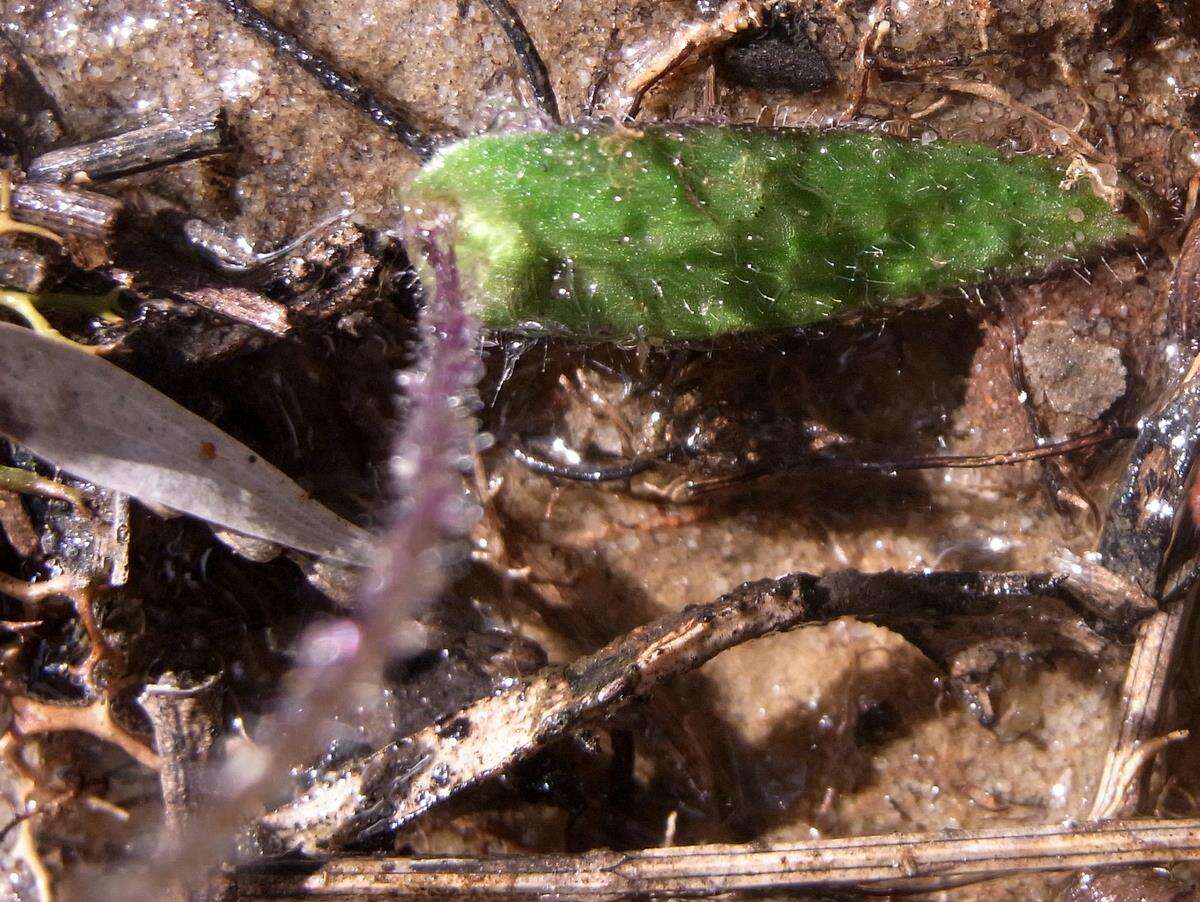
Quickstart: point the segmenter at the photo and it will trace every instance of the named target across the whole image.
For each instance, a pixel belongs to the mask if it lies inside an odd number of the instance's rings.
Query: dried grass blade
[[[49,462],[81,478],[147,502],[168,507],[245,534],[346,563],[366,564],[371,556],[367,534],[312,499],[299,485],[244,445],[117,366],[82,351],[68,343],[46,338],[14,325],[0,324],[0,432]]]

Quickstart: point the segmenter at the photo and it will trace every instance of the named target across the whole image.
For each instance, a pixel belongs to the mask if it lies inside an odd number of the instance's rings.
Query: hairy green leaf
[[[1037,273],[1059,262],[1079,260],[1132,233],[1133,224],[1113,211],[1084,184],[1063,188],[1064,170],[1054,162],[1037,156],[1005,156],[990,147],[944,141],[924,144],[857,132],[768,131],[700,125],[638,131],[592,127],[470,138],[444,149],[416,175],[405,208],[414,235],[444,221],[454,224],[455,250],[476,315],[492,328],[563,332],[586,338],[631,336],[701,338],[742,331],[793,327],[951,287]]]

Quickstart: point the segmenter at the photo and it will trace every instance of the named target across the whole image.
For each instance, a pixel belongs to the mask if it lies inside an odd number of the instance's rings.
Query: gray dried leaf
[[[165,506],[253,537],[346,563],[365,564],[370,560],[369,535],[310,498],[299,485],[238,441],[123,370],[68,343],[46,338],[21,327],[0,323],[0,432],[49,462],[77,476],[148,503]]]

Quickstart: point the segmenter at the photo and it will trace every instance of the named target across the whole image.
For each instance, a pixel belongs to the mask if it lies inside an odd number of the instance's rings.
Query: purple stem
[[[425,255],[435,275],[436,287],[431,291],[421,319],[422,355],[415,368],[399,377],[408,399],[408,418],[393,453],[393,477],[399,498],[391,527],[381,542],[377,564],[364,586],[354,622],[342,621],[310,632],[301,642],[300,657],[309,664],[297,673],[292,692],[276,717],[274,745],[288,766],[314,752],[324,741],[326,719],[347,705],[359,680],[375,679],[388,659],[398,652],[417,651],[414,617],[444,588],[446,544],[461,538],[471,526],[461,473],[469,463],[475,431],[471,402],[482,367],[477,354],[478,327],[466,311],[454,255],[439,231],[425,237]]]
[[[351,704],[360,683],[377,680],[384,663],[398,651],[416,651],[415,616],[438,596],[445,583],[446,544],[462,537],[469,528],[471,506],[465,493],[461,474],[471,455],[475,430],[472,408],[476,383],[482,370],[477,354],[477,324],[465,309],[455,258],[441,230],[426,235],[425,253],[437,281],[421,317],[422,349],[417,367],[400,377],[408,398],[408,418],[392,457],[399,500],[392,525],[382,541],[376,566],[366,581],[355,618],[309,631],[299,645],[301,664],[291,676],[291,689],[254,750],[232,755],[216,778],[223,797],[197,816],[194,829],[170,852],[159,856],[147,872],[119,882],[110,895],[126,898],[135,884],[149,886],[208,870],[227,853],[231,839],[250,813],[277,792],[293,767],[311,757],[324,745],[332,716]]]

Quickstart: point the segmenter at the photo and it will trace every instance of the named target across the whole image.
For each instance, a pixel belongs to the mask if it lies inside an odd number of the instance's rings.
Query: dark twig
[[[242,867],[234,877],[237,900],[274,900],[472,896],[582,898],[704,897],[737,892],[788,892],[917,891],[1015,875],[1136,864],[1166,864],[1200,859],[1200,820],[1167,821],[1146,819],[1076,826],[999,827],[975,831],[916,833],[768,844],[710,845],[625,852],[599,851],[576,855],[465,857],[341,857],[320,861],[275,861]]]
[[[0,241],[0,285],[17,289],[29,293],[37,293],[48,284],[55,270],[54,263],[49,255],[42,252],[41,245],[34,246],[8,241]]]
[[[722,454],[712,460],[703,452],[688,452],[677,446],[659,458],[645,455],[626,460],[559,462],[532,444],[515,444],[510,452],[516,460],[534,472],[548,476],[582,482],[597,483],[625,480],[673,459],[682,459],[684,466],[703,474],[693,477],[685,473],[671,499],[686,501],[734,483],[792,470],[817,470],[826,469],[865,472],[892,472],[931,469],[976,468],[1011,465],[1054,457],[1113,441],[1136,436],[1137,430],[1110,424],[1090,433],[1030,448],[976,455],[919,455],[903,458],[864,458],[848,453],[812,452],[790,446],[760,449],[753,467],[728,462]]]
[[[111,137],[47,152],[33,159],[26,170],[30,180],[56,183],[110,180],[222,152],[229,147],[229,132],[224,110],[217,108],[159,124],[125,132]]]
[[[1110,509],[1100,546],[1107,567],[1159,597],[1169,589],[1167,567],[1179,522],[1194,506],[1194,497],[1189,504],[1189,475],[1195,462],[1200,431],[1200,382],[1193,363],[1176,395],[1144,420],[1142,433]],[[1112,817],[1136,813],[1145,801],[1140,773],[1148,759],[1145,750],[1160,734],[1170,680],[1174,672],[1182,638],[1196,604],[1195,586],[1186,589],[1167,607],[1140,624],[1122,690],[1121,719],[1096,792],[1092,813],[1094,817]],[[1200,232],[1193,224],[1176,265],[1168,307],[1172,327],[1180,337],[1191,330],[1200,282]]]
[[[1145,418],[1128,466],[1111,504],[1099,544],[1099,551],[1107,568],[1137,584],[1149,595],[1159,597],[1165,586],[1167,560],[1185,504],[1188,477],[1200,448],[1200,377],[1184,383],[1178,393],[1159,410]]]
[[[748,583],[710,604],[695,606],[648,623],[567,667],[553,666],[501,693],[485,697],[434,724],[353,763],[259,821],[259,840],[269,849],[299,848],[310,853],[403,825],[469,787],[495,775],[587,721],[608,715],[616,706],[647,693],[665,678],[696,668],[725,649],[766,634],[849,615],[896,624],[933,610],[943,615],[986,613],[1002,600],[1064,594],[1067,578],[1060,574],[959,573],[862,573],[846,571],[822,577],[800,574]]]
[[[322,86],[365,113],[376,123],[388,131],[422,161],[429,159],[436,149],[438,141],[411,123],[404,114],[382,99],[357,79],[339,71],[295,37],[282,29],[244,0],[214,0],[229,11],[237,21],[277,51],[287,56],[316,79]]]
[[[559,105],[544,63],[520,16],[508,0],[483,0],[504,31],[519,62],[538,108],[555,124],[561,124]]]
[[[531,445],[516,444],[509,450],[514,459],[533,472],[541,475],[581,482],[600,483],[629,479],[658,465],[660,461],[649,456],[603,463],[584,461],[576,463],[566,463],[553,460]]]

